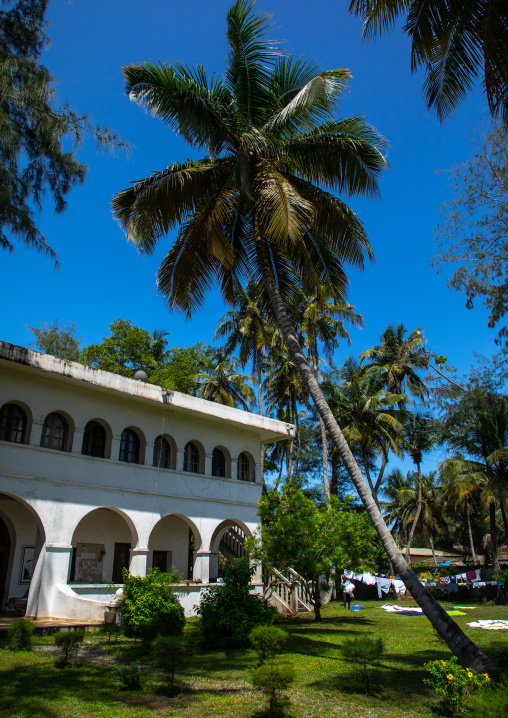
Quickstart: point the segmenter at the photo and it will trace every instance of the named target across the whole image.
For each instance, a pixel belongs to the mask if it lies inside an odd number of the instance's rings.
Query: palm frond
[[[181,135],[189,144],[198,149],[205,149],[213,155],[217,155],[227,147],[234,147],[236,143],[236,130],[232,105],[233,98],[221,80],[214,77],[208,85],[204,69],[200,66],[192,70],[178,63],[172,64],[146,62],[142,64],[126,66],[123,71],[126,82],[126,92],[132,100],[147,108],[152,114],[168,124],[176,133]]]

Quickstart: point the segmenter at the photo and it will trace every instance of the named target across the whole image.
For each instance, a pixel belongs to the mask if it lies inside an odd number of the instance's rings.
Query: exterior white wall
[[[225,526],[238,524],[250,535],[259,523],[256,512],[261,489],[259,460],[261,442],[281,439],[294,431],[289,425],[176,393],[166,396],[160,388],[101,372],[0,343],[0,407],[9,402],[22,403],[29,411],[32,423],[25,445],[0,441],[0,511],[4,510],[8,520],[19,525],[12,564],[17,568],[22,544],[33,545],[37,519],[18,501],[1,501],[2,493],[25,501],[39,518],[45,540],[31,583],[27,615],[88,620],[99,614],[111,597],[97,586],[69,586],[73,546],[79,543],[96,543],[105,545],[103,568],[106,582],[111,578],[115,542],[132,544],[130,572],[143,576],[152,566],[153,550],[172,550],[172,562],[186,578],[188,571],[188,528],[193,528],[195,555],[193,577],[204,584],[217,575],[218,537]],[[44,418],[55,410],[67,416],[73,433],[69,438],[70,451],[56,451],[39,446]],[[110,437],[110,458],[99,458],[81,455],[84,428],[91,419],[103,422]],[[121,432],[127,427],[134,427],[147,447],[138,465],[119,461]],[[152,467],[154,438],[162,434],[171,438],[174,470]],[[183,472],[184,446],[192,439],[203,448],[202,474]],[[230,478],[211,477],[212,453],[215,446],[224,447],[230,458]],[[255,482],[238,481],[236,460],[242,451],[253,457]],[[24,594],[27,589],[10,583],[7,597]],[[190,599],[186,599],[186,611],[191,611]]]
[[[24,505],[17,501],[0,497],[0,515],[4,521],[10,534],[11,548],[10,557],[5,586],[5,592],[3,598],[4,602],[11,598],[24,597],[30,585],[21,581],[21,570],[23,546],[37,546],[37,524],[35,518]]]
[[[173,566],[177,569],[184,579],[188,579],[189,525],[182,519],[176,516],[167,516],[159,521],[154,527],[151,533],[148,546],[149,550],[148,561],[148,568],[153,567],[153,551],[172,551],[171,561]]]

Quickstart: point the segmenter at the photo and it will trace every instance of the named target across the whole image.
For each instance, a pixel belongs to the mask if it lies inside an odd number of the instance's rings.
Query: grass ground
[[[33,653],[12,653],[0,642],[0,716],[12,718],[189,718],[221,717],[250,718],[261,715],[265,700],[248,684],[248,670],[255,662],[254,652],[248,649],[219,652],[204,651],[199,645],[196,621],[188,621],[185,633],[187,664],[180,674],[184,689],[174,697],[168,696],[162,675],[154,670],[140,642],[122,638],[118,643],[109,645],[103,637],[88,633],[84,648],[70,669],[56,668],[52,637],[36,637],[36,648]],[[282,658],[296,667],[297,678],[290,692],[291,702],[286,713],[293,718],[363,718],[369,716],[380,718],[421,718],[435,716],[434,697],[423,681],[425,674],[422,666],[426,661],[451,657],[447,647],[438,641],[426,618],[395,615],[381,610],[382,601],[365,602],[363,612],[350,613],[335,603],[324,609],[322,623],[314,623],[312,613],[294,619],[281,619],[280,624],[290,635]],[[384,657],[372,671],[373,695],[367,696],[362,691],[360,676],[342,657],[338,647],[344,639],[363,634],[384,639],[386,650]],[[466,627],[467,621],[492,618],[508,619],[508,607],[478,606],[454,618],[486,653],[501,647],[508,648],[508,632],[494,632]],[[113,670],[116,664],[138,661],[144,676],[144,689],[140,693],[122,690]],[[406,599],[401,604],[414,605],[413,601]]]

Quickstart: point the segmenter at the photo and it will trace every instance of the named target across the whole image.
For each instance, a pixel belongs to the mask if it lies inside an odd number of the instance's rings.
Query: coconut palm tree
[[[424,402],[428,394],[428,390],[424,382],[418,375],[418,370],[428,368],[428,358],[425,346],[425,340],[420,328],[416,329],[408,337],[406,328],[401,324],[389,324],[381,336],[381,344],[363,352],[360,356],[361,361],[370,360],[368,367],[377,367],[380,371],[387,390],[396,394],[408,394]],[[406,396],[399,403],[399,408],[404,410],[406,402]]]
[[[411,68],[413,72],[423,67],[426,73],[423,91],[428,109],[434,109],[441,122],[450,116],[472,88],[476,80],[480,78],[487,95],[488,105],[492,115],[501,115],[504,122],[508,124],[508,13],[506,2],[493,0],[468,0],[464,2],[454,2],[448,0],[351,0],[349,11],[364,18],[363,37],[370,38],[393,28],[403,14],[407,17],[403,30],[411,40]]]
[[[379,505],[377,496],[383,475],[382,470],[375,484],[371,476],[371,469],[373,453],[379,453],[383,456],[387,456],[387,450],[391,449],[396,455],[401,456],[400,440],[403,428],[397,417],[393,407],[405,397],[399,394],[393,394],[383,389],[379,373],[362,366],[354,357],[348,357],[339,373],[339,381],[336,385],[327,380],[322,386],[328,399],[330,407],[337,418],[350,448],[358,447],[360,452],[365,473],[374,501]]]
[[[273,347],[269,359],[270,370],[263,384],[267,405],[267,411],[276,413],[278,417],[296,425],[296,457],[293,462],[294,441],[290,438],[287,453],[288,461],[287,482],[291,477],[291,472],[296,477],[301,450],[301,437],[298,405],[304,398],[304,387],[301,376],[285,345],[279,344]]]
[[[346,323],[356,327],[363,327],[364,321],[363,316],[354,311],[355,307],[344,301],[334,301],[327,286],[322,286],[320,292],[309,296],[302,292],[296,293],[289,309],[291,315],[299,329],[299,333],[307,349],[308,355],[316,376],[319,380],[319,347],[320,345],[327,359],[331,360],[334,351],[339,345],[339,339],[345,340],[350,344],[349,334],[344,325]],[[323,420],[319,416],[323,461],[323,479],[326,499],[329,501],[331,497],[330,485],[328,475],[328,441]]]
[[[443,471],[481,486],[488,506],[490,526],[490,548],[493,566],[497,572],[500,568],[497,553],[496,505],[500,505],[505,534],[508,537],[508,524],[506,510],[508,494],[508,397],[491,397],[491,405],[488,411],[475,410],[467,432],[449,433],[446,438],[448,444],[463,455],[453,457],[443,462]]]
[[[393,535],[403,538],[405,543],[407,540],[407,533],[405,533],[403,523],[403,513],[400,495],[401,490],[411,486],[412,482],[410,471],[406,476],[398,469],[394,469],[388,475],[381,489],[382,503],[385,518],[388,525],[391,525],[391,531]]]
[[[238,356],[243,369],[249,361],[252,365],[252,372],[257,378],[258,392],[257,401],[259,414],[264,415],[262,396],[262,377],[265,367],[267,355],[274,341],[275,326],[270,322],[262,308],[260,300],[262,294],[260,284],[250,280],[246,287],[238,286],[234,303],[235,309],[230,311],[221,319],[213,340],[226,337],[224,349],[228,354],[239,350]]]
[[[433,537],[444,523],[441,498],[441,488],[438,473],[434,471],[427,474],[416,473],[412,472],[408,473],[406,485],[400,487],[398,497],[400,506],[399,510],[403,529],[407,529],[408,525],[411,526],[406,546],[406,560],[410,561],[410,547],[417,527],[421,528],[431,548],[435,566],[437,563]]]
[[[270,16],[254,12],[252,1],[238,0],[227,14],[228,57],[224,79],[208,76],[201,65],[193,69],[176,62],[171,65],[148,62],[124,68],[127,94],[180,134],[196,152],[203,152],[203,159],[175,163],[120,192],[113,199],[114,213],[130,240],[143,252],[152,253],[159,240],[178,227],[177,237],[158,269],[158,287],[170,307],[180,309],[190,316],[203,302],[206,291],[218,283],[224,300],[233,303],[235,287],[249,277],[263,282],[263,302],[271,306],[291,356],[381,540],[396,569],[431,621],[463,664],[482,671],[494,667],[487,657],[474,645],[419,582],[399,552],[301,348],[285,306],[296,286],[315,293],[326,284],[336,300],[345,300],[347,287],[346,264],[359,268],[372,253],[364,228],[355,213],[337,195],[377,196],[379,175],[386,166],[381,136],[360,117],[337,119],[338,104],[350,73],[343,69],[323,71],[311,62],[284,53],[266,36],[270,29]]]
[[[416,511],[406,546],[406,561],[410,561],[410,550],[415,531],[418,523],[423,506],[422,481],[421,466],[424,453],[430,451],[437,441],[437,430],[435,421],[430,417],[420,412],[413,414],[406,414],[403,423],[403,437],[404,447],[406,451],[411,457],[417,469],[417,493],[418,497]]]
[[[198,373],[198,395],[204,399],[232,407],[240,407],[245,410],[249,410],[254,402],[254,393],[252,388],[247,382],[252,377],[247,377],[237,371],[240,362],[237,358],[226,355],[224,351],[219,349],[215,352],[212,368],[207,372]]]
[[[475,507],[481,500],[481,494],[483,483],[483,478],[474,473],[463,472],[464,456],[456,456],[448,459],[440,464],[441,480],[443,484],[443,498],[445,502],[445,508],[452,508],[456,513],[459,509],[464,509],[473,564],[476,565],[477,561],[471,521],[471,514]]]

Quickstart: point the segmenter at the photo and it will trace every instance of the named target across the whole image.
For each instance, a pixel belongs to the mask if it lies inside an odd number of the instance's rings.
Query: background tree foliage
[[[29,331],[34,335],[35,341],[30,345],[34,348],[44,353],[69,361],[79,361],[80,355],[79,341],[76,336],[76,331],[74,322],[64,322],[60,327],[60,320],[56,319],[52,324],[40,322],[39,327],[28,327]]]
[[[469,159],[453,168],[450,172],[453,183],[453,196],[443,205],[442,214],[445,222],[436,228],[436,239],[439,250],[433,259],[433,264],[441,270],[450,264],[456,266],[447,284],[452,290],[464,292],[467,298],[466,307],[472,309],[476,298],[480,299],[489,312],[488,327],[495,327],[508,310],[508,128],[501,126],[493,126],[486,132],[480,124],[472,135],[472,151]],[[501,327],[497,343],[502,343],[506,353],[508,345],[508,330],[506,325]]]

